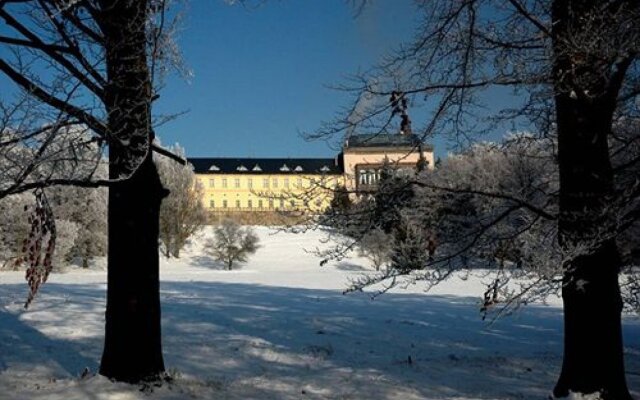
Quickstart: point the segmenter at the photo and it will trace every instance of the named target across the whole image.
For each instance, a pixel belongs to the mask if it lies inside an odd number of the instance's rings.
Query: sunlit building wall
[[[415,135],[354,135],[345,141],[342,152],[334,158],[190,158],[203,196],[202,200],[206,208],[214,212],[319,212],[330,206],[336,187],[345,187],[355,200],[359,194],[374,191],[380,176],[380,171],[385,162],[400,170],[415,170],[420,161],[427,168],[434,168],[433,148],[420,142]]]

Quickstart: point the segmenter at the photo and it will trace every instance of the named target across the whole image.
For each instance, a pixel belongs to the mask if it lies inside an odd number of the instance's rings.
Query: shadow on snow
[[[481,320],[476,298],[417,294],[391,293],[373,300],[363,293],[344,296],[334,290],[318,290],[212,282],[162,282],[164,352],[167,365],[196,378],[214,382],[242,391],[245,386],[258,387],[261,398],[283,398],[304,391],[326,398],[388,398],[405,391],[404,398],[471,396],[475,398],[543,398],[553,386],[561,364],[562,344],[562,312],[555,307],[530,306],[491,325]],[[47,283],[30,311],[21,313],[0,308],[0,370],[19,366],[52,365],[69,377],[77,376],[87,366],[95,372],[102,347],[104,315],[104,286]],[[636,391],[640,383],[640,325],[637,320],[627,319],[624,328],[629,386]],[[25,292],[24,285],[0,285],[0,300],[5,301]]]

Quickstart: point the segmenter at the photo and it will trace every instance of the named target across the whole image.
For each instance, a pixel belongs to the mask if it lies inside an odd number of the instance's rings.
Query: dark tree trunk
[[[149,157],[130,179],[110,189],[108,218],[109,226],[108,281],[105,344],[100,370],[101,374],[113,379],[130,382],[156,378],[164,371],[161,340],[159,285],[158,230],[157,224],[161,194],[161,188],[155,167]]]
[[[108,210],[108,280],[105,341],[100,373],[108,378],[132,383],[159,377],[164,371],[161,341],[159,286],[159,251],[158,247],[160,202],[166,191],[162,187],[149,147],[153,135],[150,123],[151,84],[146,57],[145,25],[147,2],[142,0],[127,0],[111,1],[101,1],[102,11],[99,22],[105,37],[107,71],[109,84],[106,94],[110,139],[109,143],[110,179],[131,177],[110,187]]]
[[[554,392],[556,396],[566,396],[569,391],[584,393],[602,392],[606,399],[631,399],[625,382],[621,325],[622,302],[618,280],[621,261],[613,234],[613,221],[608,220],[606,207],[614,186],[606,141],[607,129],[603,124],[611,120],[609,115],[595,109],[577,111],[572,99],[559,99],[557,103],[560,176],[561,181],[559,230],[561,243],[568,249],[581,245],[586,246],[586,253],[580,255],[564,266],[562,297],[564,304],[564,357],[561,375]]]
[[[611,132],[617,94],[616,77],[606,76],[611,70],[604,61],[591,59],[567,46],[563,40],[580,29],[580,15],[594,12],[600,1],[565,1],[555,0],[553,9],[554,67],[555,96],[558,136],[558,156],[560,175],[560,202],[559,235],[560,244],[570,253],[578,245],[585,249],[563,266],[564,338],[564,356],[561,374],[554,390],[554,396],[563,397],[572,392],[585,394],[599,392],[604,399],[632,400],[625,381],[621,321],[622,302],[618,280],[621,263],[615,240],[615,219],[612,211],[607,209],[613,199],[614,181],[607,140]]]

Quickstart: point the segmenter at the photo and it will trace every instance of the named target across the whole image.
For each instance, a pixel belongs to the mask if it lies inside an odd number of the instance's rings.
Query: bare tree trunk
[[[108,224],[108,281],[105,343],[100,372],[104,376],[121,381],[132,382],[156,378],[164,372],[161,339],[159,284],[159,260],[158,247],[160,202],[166,191],[162,186],[148,146],[153,137],[150,122],[151,85],[145,50],[145,24],[148,2],[141,0],[120,0],[115,2],[104,0],[102,6],[104,14],[99,22],[106,38],[107,71],[110,83],[106,95],[109,129],[111,137],[109,155],[111,180],[131,173],[131,161],[142,162],[130,178],[111,187],[109,191]]]
[[[559,397],[567,396],[569,392],[586,393],[599,392],[604,399],[631,400],[625,379],[621,322],[622,302],[618,280],[621,261],[614,237],[615,227],[612,214],[606,207],[613,197],[614,181],[607,140],[611,133],[617,88],[599,72],[597,63],[592,60],[580,60],[561,40],[569,37],[576,26],[581,12],[592,12],[598,1],[570,2],[556,0],[554,4],[554,47],[555,99],[558,135],[558,153],[560,177],[560,198],[559,237],[561,243],[567,250],[580,245],[588,249],[563,266],[564,338],[564,356],[561,374],[553,393]],[[573,17],[573,26],[568,22]]]
[[[591,247],[587,254],[581,255],[567,265],[564,270],[562,295],[564,304],[564,357],[561,375],[554,391],[555,396],[566,396],[569,392],[590,393],[602,391],[605,399],[631,399],[625,382],[621,325],[622,302],[618,280],[620,265],[620,256],[614,239],[607,239],[609,222],[604,218],[606,203],[613,189],[613,180],[610,161],[608,155],[606,122],[612,116],[597,110],[597,105],[588,112],[576,112],[573,99],[557,99],[558,112],[560,175],[561,182],[559,231],[561,241],[568,246],[586,244]]]

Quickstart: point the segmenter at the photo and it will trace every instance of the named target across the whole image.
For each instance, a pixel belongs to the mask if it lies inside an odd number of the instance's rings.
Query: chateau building
[[[204,205],[213,212],[254,212],[283,211],[316,212],[326,209],[332,200],[335,187],[345,187],[354,196],[374,190],[380,177],[380,172],[386,160],[398,169],[415,170],[419,162],[423,162],[427,168],[433,168],[434,164],[433,148],[421,142],[416,135],[390,134],[372,134],[368,135],[353,135],[345,141],[342,151],[334,158],[189,158],[197,178],[197,184],[202,188]]]
[[[342,160],[343,167],[342,171],[346,188],[352,193],[365,193],[375,189],[380,178],[381,171],[386,159],[395,169],[413,171],[417,168],[418,162],[422,160],[427,168],[434,168],[434,155],[432,146],[422,143],[415,134],[372,134],[368,135],[353,135],[345,141],[342,152],[339,156]]]

